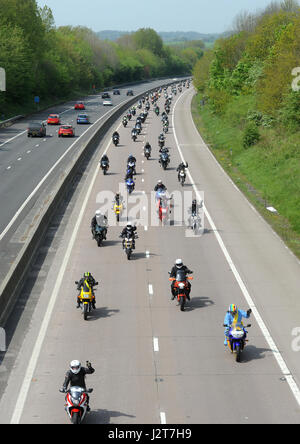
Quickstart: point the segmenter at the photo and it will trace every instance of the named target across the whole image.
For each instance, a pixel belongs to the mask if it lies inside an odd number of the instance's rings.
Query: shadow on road
[[[97,410],[92,410],[86,418],[85,422],[87,423],[85,424],[110,424],[111,418],[124,417],[131,418],[135,418],[135,416],[116,411],[111,411],[103,409],[99,409]]]

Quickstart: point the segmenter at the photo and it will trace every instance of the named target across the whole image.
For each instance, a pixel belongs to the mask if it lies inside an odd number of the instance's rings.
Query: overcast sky
[[[143,27],[150,27],[159,32],[164,31],[196,31],[202,33],[217,33],[229,30],[234,18],[239,12],[247,10],[253,12],[262,9],[272,1],[270,0],[104,0],[37,0],[40,7],[46,5],[52,9],[54,15],[56,26],[69,25],[77,25],[86,26],[96,31],[107,30],[134,31]]]

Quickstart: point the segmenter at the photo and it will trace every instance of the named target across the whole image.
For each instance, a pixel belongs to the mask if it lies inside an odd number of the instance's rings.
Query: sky
[[[75,26],[79,25],[88,27],[97,32],[104,30],[135,31],[140,28],[151,27],[158,32],[167,31],[194,31],[202,33],[219,33],[230,30],[233,20],[237,14],[243,11],[255,12],[265,8],[272,0],[153,0],[36,0],[40,7],[46,5],[51,8],[55,19],[56,26],[70,25]]]

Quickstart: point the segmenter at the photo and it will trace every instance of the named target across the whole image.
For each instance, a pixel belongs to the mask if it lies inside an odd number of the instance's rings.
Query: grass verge
[[[248,113],[254,106],[253,97],[240,97],[231,102],[224,114],[220,117],[212,113],[208,105],[202,106],[200,102],[201,97],[198,95],[193,98],[192,107],[192,114],[196,126],[208,146],[218,161],[234,182],[247,198],[296,256],[300,259],[300,164],[299,133],[289,134],[273,128],[260,128],[261,139],[258,144],[248,149],[243,148],[242,139]],[[271,206],[277,209],[277,214],[272,213],[266,208]]]

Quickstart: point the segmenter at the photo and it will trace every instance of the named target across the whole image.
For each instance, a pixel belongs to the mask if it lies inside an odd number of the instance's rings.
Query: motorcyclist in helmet
[[[122,231],[120,236],[119,237],[123,239],[122,244],[124,250],[125,244],[125,238],[132,238],[133,240],[133,249],[135,249],[135,242],[137,227],[135,226],[130,222],[129,221]]]
[[[80,387],[86,391],[85,376],[88,374],[92,374],[96,371],[88,360],[86,363],[87,367],[82,367],[80,361],[76,360],[70,361],[70,369],[66,373],[64,383],[59,392],[66,393],[70,384],[70,387],[76,386]],[[86,392],[87,398],[87,411],[90,411],[89,402],[89,397]]]
[[[107,218],[106,216],[102,214],[100,210],[97,210],[94,217],[92,218],[91,223],[91,228],[93,239],[95,239],[95,232],[97,225],[99,228],[103,228],[103,237],[106,241],[107,231]]]
[[[242,317],[248,319],[253,311],[250,309],[248,309],[247,312],[239,309],[238,308],[236,304],[231,304],[228,310],[225,315],[224,321],[224,325],[228,325],[227,326],[224,333],[225,333],[224,346],[227,346],[228,341],[228,337],[230,329],[230,327],[234,322],[237,326],[241,326],[243,325],[242,321]]]
[[[118,132],[116,131],[115,131],[112,136],[112,139],[116,138],[120,139],[120,136]]]
[[[162,180],[159,180],[157,183],[157,184],[154,189],[155,193],[156,192],[160,189],[166,191],[167,189],[167,187],[163,184]]]
[[[104,154],[101,159],[100,162],[100,163],[104,162],[108,162],[109,164],[109,159],[107,155],[105,154]]]
[[[178,172],[178,181],[180,181],[180,171],[184,171],[185,173],[185,169],[188,168],[188,163],[184,164],[184,162],[181,162],[178,167],[176,171]]]
[[[92,305],[93,309],[96,309],[96,300],[93,288],[97,283],[94,278],[90,272],[85,272],[83,278],[78,282],[77,286],[77,290],[80,291],[82,289],[87,292],[88,292],[91,287],[93,298]],[[80,300],[78,296],[77,299],[77,307],[75,308],[80,308],[81,301]],[[81,294],[77,295],[80,296],[80,295]]]
[[[183,270],[186,274],[190,274],[193,273],[188,267],[184,265],[182,260],[181,259],[177,259],[170,273],[170,277],[175,278],[176,278],[177,272],[179,270]],[[174,288],[175,284],[175,281],[173,281],[171,287],[172,296],[171,298],[173,301],[176,296]],[[190,300],[191,285],[190,282],[187,281],[188,289],[187,295],[187,299]]]

